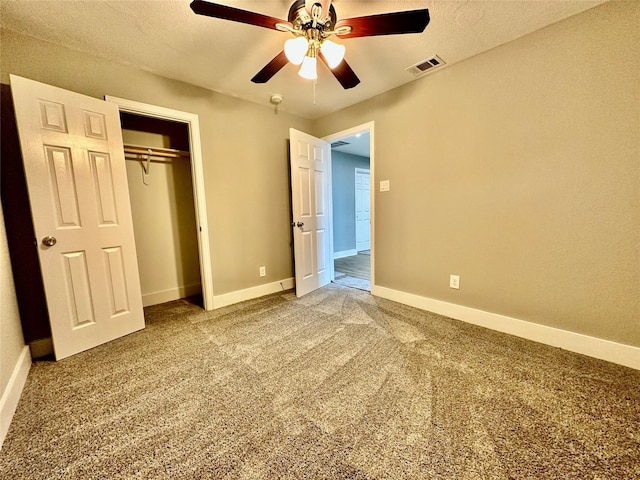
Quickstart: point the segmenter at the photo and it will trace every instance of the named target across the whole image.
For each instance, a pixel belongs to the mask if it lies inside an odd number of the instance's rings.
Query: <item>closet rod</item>
[[[190,158],[190,152],[188,151],[157,147],[149,147],[137,145],[132,145],[124,144],[124,150],[125,154],[148,155],[159,157],[174,158]]]

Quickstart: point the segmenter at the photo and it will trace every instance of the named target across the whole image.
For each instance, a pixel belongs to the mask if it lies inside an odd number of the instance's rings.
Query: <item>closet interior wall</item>
[[[197,238],[197,228],[191,172],[191,163],[189,157],[167,158],[152,156],[148,166],[145,156],[126,154],[126,165],[143,302],[147,306],[201,294],[201,285]],[[189,151],[189,137],[187,124],[152,118],[121,112],[122,131],[124,144],[155,148],[166,148]]]

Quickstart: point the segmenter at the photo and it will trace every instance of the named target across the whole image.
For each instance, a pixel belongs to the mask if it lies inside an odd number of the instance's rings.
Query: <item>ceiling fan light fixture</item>
[[[299,65],[303,62],[304,58],[307,53],[308,49],[308,40],[304,37],[295,37],[297,38],[288,39],[285,43],[284,48],[285,54],[290,63],[295,65]]]
[[[329,68],[333,69],[339,65],[344,58],[346,49],[344,45],[338,44],[330,40],[324,40],[321,46],[321,51],[327,61]]]
[[[384,13],[338,20],[336,12],[331,0],[294,0],[289,9],[287,21],[274,17],[204,0],[192,0],[190,6],[195,14],[271,29],[292,34],[295,38],[286,43],[284,50],[279,53],[250,80],[258,84],[266,83],[289,62],[300,65],[299,75],[305,78],[317,79],[317,54],[321,51],[320,57],[344,89],[349,89],[358,85],[361,81],[344,59],[345,48],[326,40],[332,35],[345,39],[350,38],[419,33],[423,32],[431,20],[427,8]],[[303,49],[302,40],[307,41],[306,55],[301,53]],[[303,37],[301,41],[296,38]]]
[[[317,60],[315,57],[305,56],[302,62],[300,70],[299,69],[298,75],[306,79],[313,80],[317,79]]]

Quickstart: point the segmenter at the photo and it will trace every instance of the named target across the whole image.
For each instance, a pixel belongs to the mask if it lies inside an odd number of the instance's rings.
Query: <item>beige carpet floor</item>
[[[0,456],[0,479],[210,478],[215,479],[640,479],[640,372],[501,334],[374,297],[359,290],[330,285],[299,299],[289,291],[207,313],[185,299],[146,309],[147,329],[59,362],[40,361],[34,364]]]
[[[349,276],[337,271],[335,273],[335,278],[332,282],[339,285],[358,289],[369,292],[371,291],[371,283],[369,280],[365,280]]]

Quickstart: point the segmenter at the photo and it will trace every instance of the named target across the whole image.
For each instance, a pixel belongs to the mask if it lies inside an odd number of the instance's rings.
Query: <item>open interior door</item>
[[[55,356],[58,360],[144,328],[144,320],[118,107],[103,101],[23,78],[11,75],[11,86],[36,238],[36,242],[50,318]]]
[[[322,140],[294,129],[290,129],[290,145],[293,227],[296,295],[300,297],[330,282],[331,278],[330,251],[330,218],[328,209],[330,161],[330,145]]]

